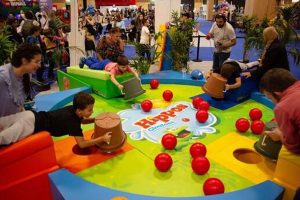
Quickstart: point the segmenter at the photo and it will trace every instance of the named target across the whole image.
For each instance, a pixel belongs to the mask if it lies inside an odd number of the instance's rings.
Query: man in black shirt
[[[84,92],[80,92],[75,95],[72,106],[68,106],[54,111],[46,112],[40,112],[26,111],[11,115],[0,118],[0,145],[7,145],[18,141],[34,133],[42,131],[48,131],[53,136],[60,136],[67,135],[74,136],[77,143],[80,148],[84,148],[89,147],[102,142],[110,142],[111,137],[111,133],[109,132],[102,136],[94,139],[86,140],[84,139],[83,134],[81,127],[81,123],[85,124],[94,122],[95,118],[89,118],[93,112],[93,108],[95,100],[92,96]]]

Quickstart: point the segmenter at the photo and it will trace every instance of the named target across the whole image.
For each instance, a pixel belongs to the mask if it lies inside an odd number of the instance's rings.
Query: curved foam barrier
[[[47,174],[59,169],[56,159],[55,154],[52,137],[48,132],[43,131],[32,135],[20,141],[2,148],[0,148],[0,172],[1,176],[0,181],[0,199],[14,200],[19,199],[37,200],[41,199],[48,200],[52,200],[49,181]]]
[[[67,104],[73,101],[73,96],[79,92],[84,92],[91,93],[91,88],[89,87],[79,87],[81,88],[77,88],[63,91],[47,94],[38,96],[35,97],[35,109],[37,112],[40,111],[48,111],[55,110],[61,108]]]
[[[205,79],[201,79],[197,80],[191,78],[191,75],[187,73],[185,74],[182,73],[177,71],[169,70],[164,70],[166,71],[162,71],[155,73],[146,74],[141,76],[141,82],[144,84],[148,84],[153,79],[158,79],[160,83],[165,84],[173,84],[188,85],[192,85],[201,86],[205,84]]]
[[[227,193],[218,195],[204,196],[198,197],[159,197],[147,196],[123,192],[115,190],[100,186],[90,182],[88,182],[64,169],[60,169],[48,175],[50,180],[52,194],[54,200],[59,200],[64,199],[68,200],[95,199],[109,200],[115,197],[124,197],[131,200],[163,200],[170,199],[193,200],[238,200],[242,199],[249,200],[267,200],[265,199],[272,200],[281,199],[284,189],[280,186],[276,184],[271,181],[266,181],[248,188],[234,192]]]
[[[252,99],[272,109],[274,108],[274,105],[272,101],[260,92],[252,92],[251,95],[251,99]]]
[[[253,78],[244,78],[242,75],[241,77],[241,83],[242,81],[241,87],[235,89],[229,90],[225,92],[225,99],[228,100],[235,102],[242,102],[247,100],[251,97],[251,93],[255,91],[258,91],[258,80]]]

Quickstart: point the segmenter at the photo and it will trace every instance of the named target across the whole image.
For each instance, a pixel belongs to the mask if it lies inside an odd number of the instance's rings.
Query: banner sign
[[[95,0],[96,7],[97,6],[110,6],[114,5],[119,6],[125,6],[134,5],[136,4],[136,0]]]

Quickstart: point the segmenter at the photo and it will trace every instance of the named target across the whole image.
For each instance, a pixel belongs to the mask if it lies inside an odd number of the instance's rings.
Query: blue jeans
[[[112,62],[108,59],[102,60],[101,61],[94,58],[93,57],[91,61],[90,59],[91,63],[91,64],[88,65],[90,69],[99,70],[104,70],[106,65],[109,63],[110,63]]]
[[[218,52],[214,52],[213,57],[213,72],[217,73],[221,73],[220,72],[221,67],[225,60],[227,60],[230,56],[230,52],[228,53]]]

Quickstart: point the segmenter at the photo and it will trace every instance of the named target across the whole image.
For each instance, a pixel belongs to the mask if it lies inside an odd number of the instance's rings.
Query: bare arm
[[[130,68],[135,77],[140,80],[140,78],[136,70],[132,68]]]
[[[278,128],[273,129],[275,130],[268,131],[264,131],[263,134],[268,136],[271,137],[272,140],[275,141],[279,141],[283,142],[283,136],[282,131]]]
[[[249,72],[243,72],[242,75],[243,76],[247,78],[251,77],[251,73]]]
[[[223,48],[227,49],[228,48],[234,46],[236,43],[236,38],[233,39],[228,42],[224,44],[223,43]]]
[[[83,138],[85,137],[77,136],[74,137],[77,143],[80,148],[85,148],[93,146],[97,144],[102,143],[104,142],[109,143],[111,138],[111,132],[107,132],[106,134],[100,137],[94,139],[86,140]]]
[[[94,123],[95,122],[95,118],[85,118],[81,120],[81,124],[87,124]]]
[[[114,74],[111,74],[111,81],[121,90],[125,87],[119,83],[116,79]]]
[[[210,31],[206,36],[205,38],[208,40],[209,40],[214,37],[213,36],[213,35]]]
[[[241,78],[239,77],[237,78],[236,79],[236,83],[230,85],[226,84],[226,87],[225,85],[226,89],[227,90],[238,88],[241,86]]]

